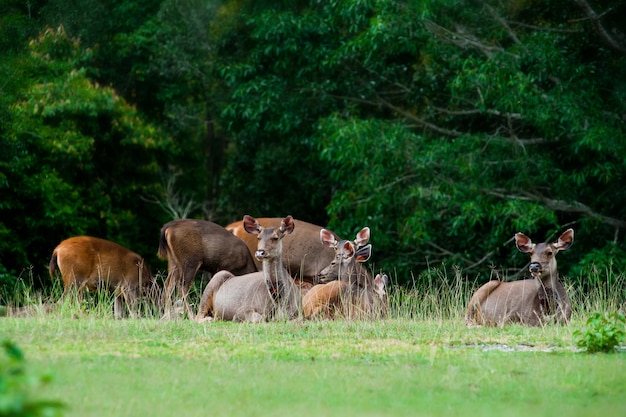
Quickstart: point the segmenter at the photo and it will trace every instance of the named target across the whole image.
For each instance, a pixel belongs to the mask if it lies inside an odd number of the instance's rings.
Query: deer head
[[[531,257],[529,267],[529,271],[532,277],[536,279],[545,285],[549,285],[558,279],[556,256],[557,253],[568,248],[572,245],[574,237],[574,230],[570,228],[561,234],[557,241],[550,243],[533,243],[531,239],[522,233],[516,233],[515,238],[516,246],[521,252],[530,254]]]

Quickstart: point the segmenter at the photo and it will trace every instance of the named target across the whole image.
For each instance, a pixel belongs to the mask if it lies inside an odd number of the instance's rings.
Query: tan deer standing
[[[141,256],[116,243],[106,240],[89,236],[75,236],[62,241],[53,251],[49,265],[49,273],[53,278],[60,269],[64,285],[65,295],[73,288],[77,288],[79,298],[85,289],[96,291],[102,288],[115,295],[114,311],[116,318],[120,318],[124,313],[123,300],[126,304],[130,315],[135,316],[137,312],[137,302],[142,293],[152,295],[156,285],[154,278]]]
[[[334,318],[338,316],[345,318],[360,319],[380,318],[386,316],[388,309],[388,297],[385,289],[388,284],[388,276],[379,274],[373,279],[369,273],[361,264],[367,261],[371,255],[371,245],[362,246],[369,240],[370,234],[369,228],[363,228],[356,236],[354,241],[337,241],[334,236],[324,229],[320,230],[320,237],[322,244],[335,249],[335,257],[331,263],[319,273],[320,284],[315,286],[302,297],[303,314],[304,318]]]
[[[531,326],[543,325],[553,320],[558,323],[568,323],[571,317],[572,309],[571,302],[558,275],[556,257],[557,253],[567,249],[572,245],[574,237],[574,229],[567,229],[554,243],[533,243],[530,238],[522,233],[516,233],[515,238],[516,246],[521,252],[530,254],[529,272],[533,278],[519,281],[505,282],[494,280],[485,284],[476,291],[470,299],[465,317],[467,325],[502,325],[515,322]]]
[[[257,235],[257,249],[255,253],[256,258],[262,261],[262,271],[243,275],[236,275],[228,271],[221,271],[214,275],[207,285],[202,296],[196,317],[197,322],[216,320],[258,322],[272,320],[286,320],[294,318],[299,314],[301,302],[300,292],[283,263],[282,250],[282,239],[293,232],[295,225],[292,217],[288,216],[282,220],[279,227],[262,227],[258,221],[247,214],[242,221],[247,233]]]
[[[240,275],[258,271],[249,251],[244,243],[221,226],[215,223],[207,221],[190,219],[182,219],[169,222],[163,226],[161,230],[158,254],[160,258],[168,260],[168,275],[165,282],[164,297],[165,318],[172,318],[172,296],[176,288],[189,318],[195,317],[187,300],[190,287],[198,271],[202,270],[214,274],[222,270],[230,270],[233,274]]]

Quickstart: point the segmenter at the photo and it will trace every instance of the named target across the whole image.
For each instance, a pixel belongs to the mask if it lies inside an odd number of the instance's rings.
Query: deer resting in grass
[[[60,271],[64,286],[64,293],[67,294],[72,288],[76,288],[80,297],[85,289],[96,290],[103,288],[115,295],[114,311],[117,318],[123,316],[123,298],[132,317],[136,314],[137,302],[143,290],[152,290],[156,284],[148,267],[141,256],[116,243],[103,239],[87,236],[78,236],[69,238],[61,242],[53,251],[49,265],[49,274],[53,277]]]
[[[516,246],[521,252],[530,254],[529,272],[533,278],[519,281],[505,282],[494,280],[485,284],[476,291],[471,298],[465,315],[466,323],[470,325],[502,325],[515,322],[531,326],[543,325],[553,320],[557,323],[568,323],[571,317],[572,309],[571,302],[559,278],[557,269],[556,254],[561,251],[566,250],[572,245],[574,237],[574,229],[567,229],[554,243],[533,243],[530,238],[520,232],[515,235]]]
[[[283,238],[294,231],[295,224],[292,217],[288,216],[282,220],[279,227],[263,227],[252,217],[247,215],[242,219],[246,232],[257,236],[257,248],[255,252],[256,258],[262,262],[262,271],[243,275],[236,275],[229,271],[221,271],[214,275],[207,285],[203,293],[196,318],[197,322],[217,320],[256,322],[271,320],[286,320],[294,318],[299,314],[301,297],[299,289],[283,264],[282,250]]]
[[[362,246],[369,240],[370,234],[369,228],[364,228],[356,236],[354,241],[337,241],[332,234],[325,230],[320,231],[320,238],[323,244],[335,249],[335,257],[331,263],[319,273],[319,279],[323,283],[315,286],[305,294],[302,301],[303,309],[304,318],[333,318],[337,316],[360,319],[377,318],[385,317],[388,310],[388,297],[385,289],[388,284],[388,276],[379,274],[374,279],[361,264],[367,261],[371,255],[371,245]]]
[[[212,222],[192,219],[183,219],[169,222],[162,227],[158,252],[158,257],[168,260],[168,275],[165,282],[164,297],[165,317],[171,317],[172,311],[172,295],[176,287],[189,319],[194,317],[187,299],[190,287],[199,269],[214,274],[221,270],[228,270],[236,275],[240,275],[257,271],[256,266],[248,249],[244,243],[221,226]]]
[[[283,262],[304,293],[315,284],[318,273],[332,261],[335,255],[333,248],[319,245],[319,235],[322,227],[299,220],[294,219],[295,230],[283,243]],[[257,248],[257,239],[246,231],[242,220],[228,225],[225,228],[245,242],[250,252],[254,254]],[[280,227],[282,218],[257,218],[259,224],[264,227]],[[261,261],[257,260],[257,268],[261,270]],[[329,231],[336,239],[338,239],[337,235]]]

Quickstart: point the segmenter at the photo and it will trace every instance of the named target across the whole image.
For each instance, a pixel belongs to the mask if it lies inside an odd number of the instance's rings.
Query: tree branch
[[[578,201],[570,202],[572,203],[562,200],[554,199],[528,192],[523,192],[517,195],[513,194],[506,194],[503,192],[499,192],[496,190],[484,190],[487,194],[506,199],[540,202],[550,209],[569,213],[582,214],[586,215],[600,221],[605,224],[618,228],[626,228],[626,221],[603,215],[594,211],[592,208]]]
[[[487,45],[474,36],[465,32],[460,26],[455,33],[431,21],[425,20],[424,24],[427,30],[444,41],[452,44],[464,49],[477,49],[490,59],[492,58],[495,53],[505,53],[514,57],[519,58],[519,56],[506,51],[503,47],[497,46]]]
[[[626,55],[626,46],[621,44],[612,37],[604,27],[601,21],[601,17],[593,9],[586,0],[575,0],[588,17],[596,31],[605,42],[613,49]]]

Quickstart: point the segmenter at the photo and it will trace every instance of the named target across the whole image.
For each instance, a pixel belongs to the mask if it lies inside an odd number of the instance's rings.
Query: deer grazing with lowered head
[[[235,276],[258,271],[249,251],[244,243],[221,226],[215,223],[207,221],[190,219],[181,219],[167,222],[161,230],[158,254],[160,258],[168,260],[168,274],[165,281],[164,298],[165,317],[172,318],[172,296],[176,288],[189,318],[193,319],[194,315],[187,299],[190,287],[199,269],[214,274],[222,270],[230,270]]]
[[[558,275],[556,257],[557,253],[568,249],[572,245],[574,237],[574,229],[567,229],[554,243],[533,243],[530,238],[522,233],[516,233],[515,238],[516,247],[522,252],[530,254],[530,260],[529,269],[532,279],[508,282],[493,280],[485,284],[476,291],[470,299],[465,317],[467,325],[503,325],[509,323],[519,323],[531,326],[543,325],[553,320],[557,323],[568,323],[571,317],[572,309],[571,302]]]
[[[130,315],[135,316],[137,312],[137,302],[142,293],[152,295],[153,291],[157,286],[154,278],[141,256],[114,242],[90,236],[77,236],[63,240],[53,251],[49,265],[49,272],[52,277],[60,270],[64,286],[64,295],[73,288],[77,289],[79,299],[86,288],[94,291],[103,289],[115,295],[114,311],[116,319],[123,316],[123,300],[126,304]]]
[[[288,216],[282,220],[279,227],[263,227],[252,217],[247,215],[242,219],[246,231],[257,236],[257,249],[255,253],[256,258],[262,261],[262,271],[243,275],[236,275],[229,271],[221,271],[214,275],[205,288],[201,299],[196,317],[197,322],[217,320],[256,322],[272,320],[286,320],[295,318],[299,314],[301,302],[300,292],[283,263],[282,250],[282,239],[293,232],[295,225],[292,217]]]
[[[367,261],[371,255],[371,245],[364,246],[370,238],[370,228],[363,228],[356,236],[354,241],[343,240],[338,241],[325,229],[320,230],[320,237],[322,244],[335,249],[335,257],[331,263],[319,273],[318,277],[322,284],[317,285],[304,295],[302,302],[303,308],[303,314],[305,318],[333,318],[337,316],[360,319],[377,318],[385,317],[388,310],[388,297],[385,289],[388,284],[388,276],[379,274],[374,279],[361,264]]]

